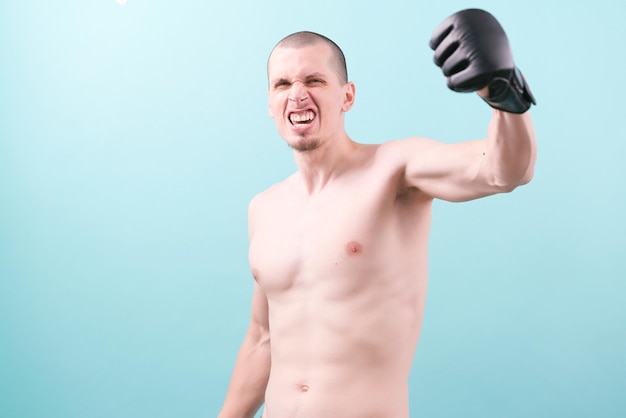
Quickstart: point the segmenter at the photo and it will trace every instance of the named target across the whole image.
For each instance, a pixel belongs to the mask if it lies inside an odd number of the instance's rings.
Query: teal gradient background
[[[489,9],[507,29],[517,64],[522,68],[539,102],[532,110],[540,146],[534,182],[509,194],[461,204],[435,202],[430,254],[430,286],[423,331],[410,378],[411,416],[432,418],[623,417],[626,412],[626,230],[624,100],[626,96],[625,3],[617,0],[598,0],[591,3],[474,1],[291,2],[130,0],[124,7],[112,0],[0,1],[0,407],[1,418],[64,418],[215,417],[225,394],[236,353],[247,326],[252,279],[247,266],[247,204],[251,197],[294,171],[293,155],[277,134],[267,112],[265,62],[272,47],[281,37],[298,30],[316,30],[334,39],[346,53],[350,79],[357,84],[357,102],[346,118],[348,134],[359,142],[378,142],[415,135],[455,142],[484,136],[491,111],[476,95],[449,92],[427,44],[434,27],[449,14],[469,6]]]

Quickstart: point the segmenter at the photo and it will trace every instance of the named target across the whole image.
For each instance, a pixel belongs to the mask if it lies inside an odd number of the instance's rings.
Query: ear
[[[349,82],[344,85],[344,98],[342,108],[342,112],[346,112],[350,110],[354,103],[355,97],[355,86],[353,82]]]

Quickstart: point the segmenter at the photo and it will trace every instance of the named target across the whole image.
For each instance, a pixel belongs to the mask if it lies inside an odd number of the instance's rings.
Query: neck
[[[330,182],[342,174],[349,168],[355,153],[359,146],[346,135],[343,138],[328,142],[313,150],[307,151],[294,151],[295,160],[298,167],[298,172],[308,194],[312,195],[320,191]]]

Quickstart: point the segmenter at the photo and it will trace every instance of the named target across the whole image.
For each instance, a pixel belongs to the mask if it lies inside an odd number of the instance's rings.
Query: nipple
[[[356,241],[350,241],[346,246],[346,252],[350,255],[354,255],[358,254],[362,252],[362,247],[360,243]]]

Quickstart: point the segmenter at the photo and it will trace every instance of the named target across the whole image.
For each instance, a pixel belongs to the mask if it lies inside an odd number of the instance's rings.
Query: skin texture
[[[256,196],[249,205],[249,259],[254,282],[250,325],[239,352],[220,418],[252,417],[265,401],[263,418],[409,418],[408,376],[421,329],[427,288],[427,251],[433,198],[461,202],[511,190],[531,180],[537,151],[530,114],[516,115],[494,110],[486,139],[449,144],[416,137],[376,144],[360,144],[350,139],[344,128],[344,116],[355,101],[354,83],[342,83],[330,64],[328,45],[322,42],[299,48],[278,47],[269,60],[269,113],[287,144],[293,148],[298,172]],[[308,124],[293,124],[289,117],[294,114],[314,117]]]

